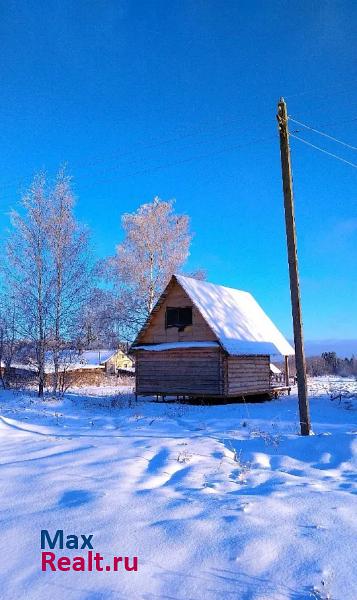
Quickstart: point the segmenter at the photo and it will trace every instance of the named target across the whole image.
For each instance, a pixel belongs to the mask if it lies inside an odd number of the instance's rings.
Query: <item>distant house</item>
[[[83,364],[103,366],[108,374],[114,374],[121,370],[126,371],[133,371],[134,365],[133,360],[120,349],[115,350],[115,349],[108,350],[108,349],[98,349],[94,350],[89,350],[83,351],[80,355],[80,360]]]
[[[294,350],[251,295],[246,292],[176,275],[170,281],[130,349],[136,356],[136,394],[141,395],[172,395],[188,397],[210,397],[225,398],[261,394],[275,394],[289,387],[287,372],[284,385],[273,383],[271,375],[271,357],[287,357],[284,364],[288,365],[288,357],[294,355]]]
[[[107,380],[107,375],[117,374],[121,373],[133,376],[134,372],[133,360],[129,357],[121,350],[110,349],[112,350],[100,349],[80,352],[76,349],[67,348],[60,351],[59,359],[59,369],[60,381],[73,384],[90,385],[99,385]],[[10,371],[10,377],[19,381],[31,381],[37,376],[38,366],[35,361],[29,361],[23,364],[12,364]],[[46,385],[52,385],[54,370],[53,354],[50,350],[45,353],[45,379]]]

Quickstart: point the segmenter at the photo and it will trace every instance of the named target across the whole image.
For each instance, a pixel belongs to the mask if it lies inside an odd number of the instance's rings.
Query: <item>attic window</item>
[[[166,307],[166,328],[173,327],[178,327],[179,331],[183,331],[186,326],[192,325],[192,307],[177,308],[171,307]]]

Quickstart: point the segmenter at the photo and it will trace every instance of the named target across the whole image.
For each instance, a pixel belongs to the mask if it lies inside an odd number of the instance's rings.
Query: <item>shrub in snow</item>
[[[263,439],[265,444],[268,445],[276,447],[279,446],[281,440],[281,436],[279,432],[275,433],[270,433],[259,428],[250,431],[250,437],[253,438],[259,438]]]
[[[192,457],[192,455],[185,450],[178,453],[177,462],[182,463],[186,463],[190,461]]]

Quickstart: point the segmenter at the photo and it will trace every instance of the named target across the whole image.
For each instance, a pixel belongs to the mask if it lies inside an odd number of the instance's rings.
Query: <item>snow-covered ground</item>
[[[292,600],[315,599],[357,600],[356,550],[357,538],[356,463],[357,452],[356,381],[320,378],[310,381],[312,422],[315,436],[299,437],[296,393],[271,402],[207,407],[143,402],[127,408],[128,391],[88,389],[74,392],[62,400],[38,401],[34,396],[6,391],[0,394],[0,509],[1,521],[0,544],[1,600],[106,600],[114,599],[173,600]],[[52,534],[63,528],[64,534],[93,535],[93,548],[108,562],[113,555],[138,557],[138,572],[93,572],[41,572],[40,531],[46,529]],[[53,550],[60,556],[87,555],[87,550]]]

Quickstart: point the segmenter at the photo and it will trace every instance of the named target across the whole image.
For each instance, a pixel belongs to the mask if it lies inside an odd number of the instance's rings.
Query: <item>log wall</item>
[[[148,351],[140,350],[136,351],[136,393],[140,395],[179,395],[217,397],[235,397],[266,392],[270,389],[270,356],[242,356],[238,357],[226,356],[222,349],[208,348],[185,348],[160,351]]]
[[[140,350],[136,351],[136,393],[140,395],[153,395],[157,394],[176,395],[222,396],[224,389],[223,364],[224,354],[219,348],[185,348],[176,350],[154,351],[148,351]]]
[[[228,396],[238,396],[242,395],[268,391],[270,387],[270,356],[252,356],[228,356],[225,360],[225,394]]]

